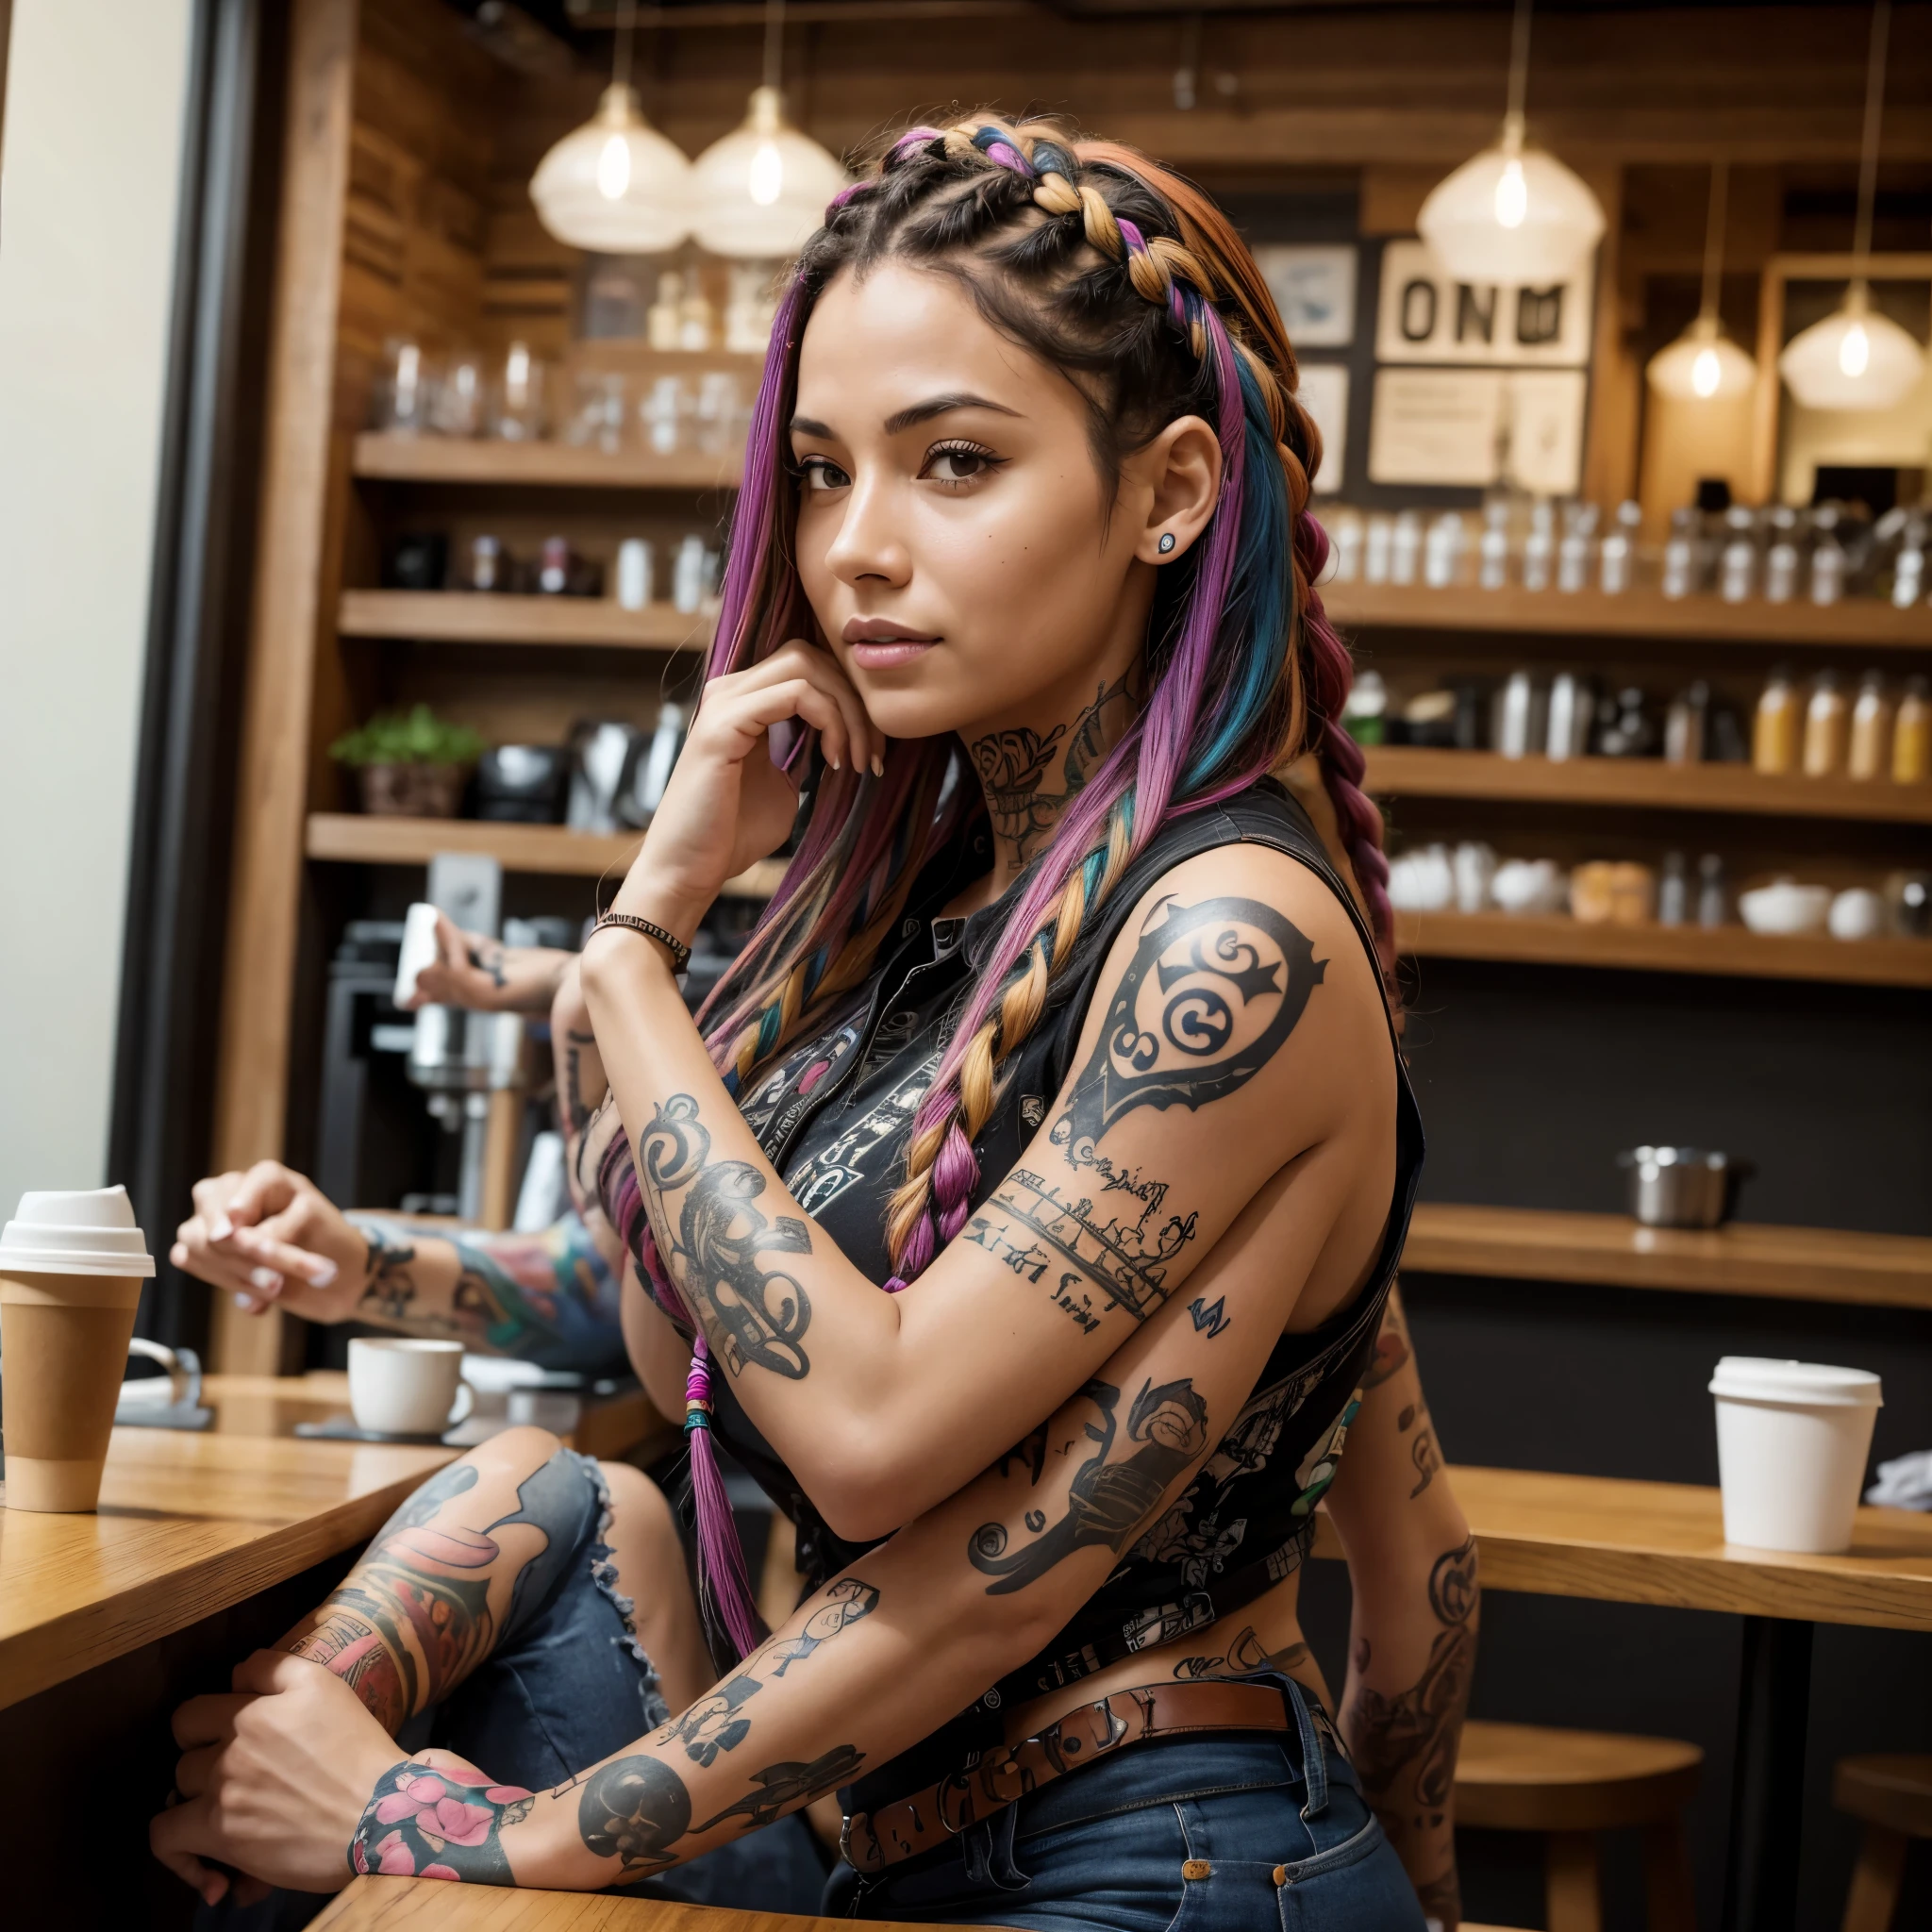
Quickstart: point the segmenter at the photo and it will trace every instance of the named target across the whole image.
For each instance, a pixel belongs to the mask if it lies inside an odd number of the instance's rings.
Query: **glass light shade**
[[[1794,337],[1779,358],[1779,369],[1795,400],[1807,408],[1829,410],[1883,408],[1896,402],[1919,384],[1924,371],[1924,352],[1908,332],[1870,308],[1866,284],[1855,281],[1841,308]]]
[[[793,256],[823,223],[826,204],[851,181],[839,159],[787,123],[777,89],[760,87],[753,92],[746,122],[706,150],[692,166],[691,231],[702,247],[734,258],[765,259]]]
[[[677,247],[691,231],[690,163],[681,150],[644,121],[635,89],[614,85],[605,91],[596,117],[567,134],[545,154],[531,181],[530,192],[543,227],[557,239],[577,248],[607,254],[653,254]]]
[[[1700,315],[1680,336],[1651,358],[1647,370],[1648,383],[1660,393],[1673,398],[1696,401],[1733,397],[1749,391],[1757,382],[1757,366],[1753,358],[1724,335],[1716,316]]]
[[[1451,275],[1471,285],[1520,286],[1563,280],[1585,264],[1605,229],[1601,206],[1584,182],[1552,155],[1524,147],[1520,126],[1507,124],[1502,140],[1457,168],[1432,190],[1420,211],[1417,228]]]

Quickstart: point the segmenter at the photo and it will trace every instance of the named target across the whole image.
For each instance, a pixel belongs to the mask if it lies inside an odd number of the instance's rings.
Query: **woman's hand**
[[[689,941],[726,879],[778,849],[793,827],[798,786],[770,758],[769,736],[772,727],[796,721],[819,732],[821,747],[832,767],[882,770],[885,741],[841,667],[828,652],[796,639],[752,668],[713,679],[707,687],[691,730],[641,848],[614,907],[652,919]]]
[[[261,1884],[314,1892],[335,1892],[352,1876],[347,1852],[375,1786],[403,1755],[345,1683],[313,1661],[258,1650],[235,1669],[235,1694],[195,1697],[175,1714],[174,1734],[183,1752],[175,1781],[182,1801],[151,1821],[150,1840],[154,1854],[212,1906],[228,1891],[230,1879],[217,1863],[247,1875],[236,1885],[239,1899],[260,1895]]]
[[[175,1265],[221,1289],[231,1291],[249,1312],[259,1312],[273,1302],[312,1322],[336,1323],[352,1317],[367,1273],[368,1242],[308,1177],[275,1161],[261,1161],[243,1174],[232,1172],[202,1180],[192,1190],[195,1215],[179,1225],[170,1257]]]
[[[575,956],[567,951],[544,947],[510,947],[494,939],[466,931],[440,912],[437,923],[438,959],[418,972],[415,996],[406,1003],[407,1011],[433,1003],[478,1010],[538,1013],[547,1011]]]

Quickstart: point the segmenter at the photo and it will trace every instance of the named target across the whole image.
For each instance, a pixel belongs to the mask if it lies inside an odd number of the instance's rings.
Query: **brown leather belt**
[[[1297,1725],[1282,1691],[1270,1686],[1196,1681],[1124,1690],[1068,1713],[1032,1737],[975,1757],[961,1771],[903,1800],[844,1819],[841,1851],[860,1873],[875,1873],[947,1841],[966,1828],[1058,1777],[1127,1745],[1161,1737],[1210,1731],[1289,1731]]]

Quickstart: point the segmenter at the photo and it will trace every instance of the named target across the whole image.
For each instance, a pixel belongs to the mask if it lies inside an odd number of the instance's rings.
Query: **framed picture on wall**
[[[1312,484],[1314,494],[1333,494],[1342,488],[1345,480],[1350,371],[1346,364],[1338,362],[1302,363],[1299,368],[1298,398],[1313,419],[1323,441],[1323,457]]]
[[[1354,245],[1308,245],[1261,243],[1253,252],[1278,307],[1290,341],[1296,350],[1317,347],[1346,347],[1355,341],[1357,251]]]

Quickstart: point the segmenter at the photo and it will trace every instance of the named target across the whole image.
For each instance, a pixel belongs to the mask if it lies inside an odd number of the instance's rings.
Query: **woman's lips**
[[[849,618],[841,633],[842,640],[852,650],[854,661],[861,667],[875,670],[893,668],[912,662],[941,641],[935,637],[919,634],[888,620]]]

